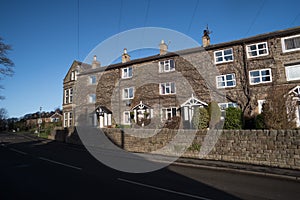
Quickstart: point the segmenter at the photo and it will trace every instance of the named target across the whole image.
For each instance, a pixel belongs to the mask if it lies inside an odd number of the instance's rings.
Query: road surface
[[[148,200],[166,199],[179,200],[200,199],[204,200],[213,199],[300,199],[300,182],[286,179],[268,177],[250,174],[184,166],[172,165],[154,172],[135,174],[116,171],[102,164],[89,154],[85,148],[53,141],[33,138],[26,135],[22,135],[7,133],[0,133],[0,200],[13,199],[131,199],[139,199]]]

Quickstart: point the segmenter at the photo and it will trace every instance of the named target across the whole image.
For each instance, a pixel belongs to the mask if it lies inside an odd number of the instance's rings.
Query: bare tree
[[[11,76],[15,73],[14,72],[13,68],[14,64],[8,57],[8,51],[10,51],[12,50],[11,46],[4,43],[2,38],[0,36],[0,80],[1,80],[6,76]],[[5,97],[1,96],[0,95],[0,99],[2,99]],[[3,86],[0,86],[0,89],[3,89]]]
[[[286,93],[287,90],[284,88],[277,88],[273,87],[270,91],[270,93],[267,98],[265,103],[263,105],[263,114],[264,122],[266,126],[266,128],[271,129],[291,129],[296,128],[295,117],[296,119],[295,111],[296,111],[294,103],[291,96]]]

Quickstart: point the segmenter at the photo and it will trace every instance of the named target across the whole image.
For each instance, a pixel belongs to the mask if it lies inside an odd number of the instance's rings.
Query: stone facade
[[[292,80],[287,77],[287,67],[300,65],[300,48],[297,47],[294,51],[285,52],[283,43],[285,38],[292,36],[300,37],[300,27],[269,33],[234,41],[185,50],[173,53],[160,54],[140,59],[132,60],[103,67],[92,68],[86,67],[83,73],[79,75],[83,86],[79,86],[76,90],[84,100],[78,100],[83,104],[91,104],[86,96],[93,92],[96,96],[96,101],[92,103],[91,108],[88,112],[92,115],[97,107],[103,106],[113,113],[112,125],[126,124],[125,114],[131,115],[132,109],[141,102],[151,107],[151,117],[169,118],[162,110],[176,108],[170,116],[184,116],[182,104],[188,100],[192,96],[205,105],[213,100],[219,103],[227,103],[231,102],[235,103],[244,110],[247,115],[251,117],[255,116],[260,110],[258,101],[266,99],[270,92],[270,88],[284,88],[287,94],[292,89],[300,84],[300,75]],[[163,84],[172,82],[176,83],[176,92],[170,92],[167,94],[162,94],[161,89]],[[72,87],[73,82],[68,82],[71,72],[79,63],[74,62],[64,81],[64,93],[67,88]],[[174,63],[174,70],[169,70],[163,73],[160,70],[160,62],[165,62]],[[89,86],[87,88],[84,80],[92,75],[97,76],[97,85]],[[129,88],[133,89],[133,95],[129,98],[124,98],[124,90],[129,94]],[[124,70],[128,71],[130,67],[132,77],[122,77]],[[222,87],[218,87],[218,77],[226,80],[222,82],[227,86]],[[228,86],[229,83],[227,79],[228,73],[236,84]],[[72,106],[64,104],[63,107],[64,112],[69,112]],[[221,61],[217,62],[218,56]],[[253,80],[253,84],[249,83]]]

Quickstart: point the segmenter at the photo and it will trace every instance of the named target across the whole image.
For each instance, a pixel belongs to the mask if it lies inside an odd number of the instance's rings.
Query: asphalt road
[[[13,199],[124,199],[170,199],[174,200],[185,199],[294,199],[300,199],[300,182],[284,179],[226,171],[173,165],[154,172],[135,174],[117,171],[106,166],[95,159],[82,147],[46,140],[41,140],[23,135],[4,133],[0,133],[0,200]]]

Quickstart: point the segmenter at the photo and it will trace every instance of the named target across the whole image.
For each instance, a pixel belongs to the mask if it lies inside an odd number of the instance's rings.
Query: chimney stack
[[[94,55],[92,65],[93,70],[94,69],[98,67],[100,67],[100,63],[101,62],[97,61],[97,57],[98,56]]]
[[[210,39],[209,34],[211,33],[208,28],[208,25],[207,28],[203,31],[202,42],[203,47],[206,47],[210,45]]]
[[[166,54],[168,50],[168,46],[167,45],[164,41],[165,40],[161,40],[161,42],[159,46],[160,50],[160,55],[165,55]]]
[[[122,56],[122,63],[126,63],[126,62],[130,61],[130,56],[127,52],[127,50],[128,49],[124,48]]]

